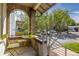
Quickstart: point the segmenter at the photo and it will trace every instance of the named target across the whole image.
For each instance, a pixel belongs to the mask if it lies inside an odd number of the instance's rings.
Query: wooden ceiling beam
[[[40,3],[36,4],[36,6],[34,8],[34,10],[37,10],[38,8],[41,4],[42,3]]]
[[[43,6],[40,6],[40,8],[44,11],[46,11],[45,7],[44,9]]]
[[[38,9],[37,8],[37,12],[40,12],[38,13],[43,14],[43,11],[42,11]]]

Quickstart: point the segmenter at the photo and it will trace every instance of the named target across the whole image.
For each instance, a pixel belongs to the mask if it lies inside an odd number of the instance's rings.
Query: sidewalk
[[[65,48],[61,47],[58,48],[53,50],[50,50],[50,56],[65,56]],[[68,49],[67,50],[67,56],[79,56],[79,54],[75,52]]]

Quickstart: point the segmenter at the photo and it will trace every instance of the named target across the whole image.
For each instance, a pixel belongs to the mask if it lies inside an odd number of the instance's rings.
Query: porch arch
[[[34,25],[35,27],[34,21],[35,23],[34,19],[35,21],[35,15],[36,11],[34,10],[30,7],[31,8],[28,7],[16,4],[7,4],[7,26],[8,26],[6,31],[9,37],[10,34],[9,33],[10,29],[9,31],[10,22],[9,17],[11,12],[18,9],[23,11],[24,13],[28,15],[29,19],[29,27],[28,25],[29,29],[29,32],[31,32],[35,33],[35,29]]]
[[[27,13],[20,9],[15,9],[10,12],[9,19],[10,20],[10,26],[9,27],[10,27],[9,29],[11,30],[9,30],[10,38],[11,36],[17,36],[17,33],[23,33],[24,36],[26,34],[27,36],[28,32],[29,32],[29,17]],[[26,19],[26,23],[28,23],[26,25],[22,27],[22,24],[25,23],[25,19]],[[22,30],[23,29],[25,28],[25,30]],[[27,32],[25,30],[27,30]],[[19,24],[20,21],[20,24]],[[21,29],[21,30],[18,30]],[[21,15],[21,14],[23,14]],[[21,25],[20,25],[21,24]],[[19,25],[20,25],[20,26]]]

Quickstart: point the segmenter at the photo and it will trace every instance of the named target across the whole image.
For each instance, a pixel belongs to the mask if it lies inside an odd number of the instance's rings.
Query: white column
[[[0,4],[0,35],[2,35],[2,31],[3,27],[2,29],[3,25],[3,4]]]
[[[10,36],[15,36],[16,28],[16,17],[14,12],[13,11],[10,15]]]
[[[0,17],[1,23],[0,24],[1,26],[0,27],[2,28],[0,29],[2,33],[0,34],[2,35],[6,34],[6,4],[0,4],[0,13],[1,19]],[[5,47],[6,42],[6,38],[2,39],[0,42],[1,42],[0,45],[0,55],[4,55]]]
[[[7,7],[6,4],[3,4],[3,34],[6,34],[6,15],[7,17],[6,13],[7,9],[6,11]]]
[[[1,34],[1,3],[0,5],[0,36]]]

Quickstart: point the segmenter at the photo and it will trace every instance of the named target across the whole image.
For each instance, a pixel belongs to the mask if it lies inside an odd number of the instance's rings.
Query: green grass
[[[79,53],[79,43],[75,42],[73,43],[68,43],[64,44],[64,47],[73,51],[77,53]]]

